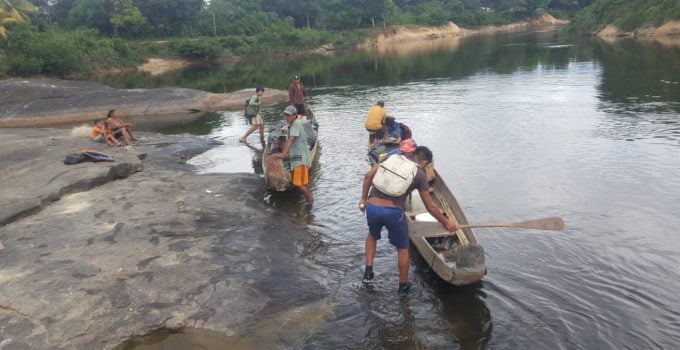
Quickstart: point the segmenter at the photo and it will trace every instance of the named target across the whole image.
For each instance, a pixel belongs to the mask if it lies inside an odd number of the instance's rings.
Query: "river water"
[[[285,89],[292,75],[300,73],[312,96],[309,102],[320,122],[321,155],[314,168],[312,189],[317,199],[312,209],[304,208],[302,195],[285,196],[265,194],[266,200],[318,231],[318,245],[306,257],[327,276],[324,283],[335,307],[319,327],[294,346],[312,349],[361,348],[408,349],[416,348],[591,349],[677,349],[680,345],[680,153],[680,48],[635,42],[607,43],[568,36],[557,32],[535,32],[411,44],[388,50],[339,53],[330,57],[313,57],[185,71],[160,77],[117,76],[106,82],[121,87],[183,86],[219,92],[260,84]],[[375,264],[376,282],[370,290],[361,286],[365,221],[356,208],[363,175],[369,166],[365,156],[366,133],[362,125],[367,109],[378,100],[385,100],[388,113],[411,127],[418,143],[433,149],[436,167],[457,198],[471,223],[509,222],[551,216],[563,216],[568,228],[563,232],[504,229],[478,229],[474,232],[486,251],[488,273],[482,282],[465,288],[453,287],[440,281],[414,252],[411,261],[412,290],[405,299],[397,295],[396,251],[381,240]],[[192,123],[163,128],[162,133],[190,132],[221,140],[226,144],[191,160],[202,172],[262,172],[257,162],[257,136],[251,136],[252,149],[236,141],[247,128],[240,111],[210,114]],[[268,124],[278,119],[282,104],[265,108]]]

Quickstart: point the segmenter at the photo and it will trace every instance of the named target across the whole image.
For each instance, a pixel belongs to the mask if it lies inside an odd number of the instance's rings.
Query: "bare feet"
[[[239,142],[242,143],[246,143],[246,140],[243,138],[239,138]]]

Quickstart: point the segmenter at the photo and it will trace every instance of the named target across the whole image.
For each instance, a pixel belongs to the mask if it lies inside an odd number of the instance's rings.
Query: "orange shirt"
[[[104,134],[104,126],[97,126],[93,127],[91,134],[92,139],[94,139],[101,134]]]
[[[387,115],[384,109],[378,105],[373,105],[369,110],[366,119],[365,124],[365,128],[369,130],[376,131],[380,129]]]

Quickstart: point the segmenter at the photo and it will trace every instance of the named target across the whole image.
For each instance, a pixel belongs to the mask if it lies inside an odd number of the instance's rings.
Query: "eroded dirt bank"
[[[658,27],[649,27],[630,32],[624,31],[615,26],[611,25],[607,26],[596,34],[597,36],[606,41],[615,41],[620,39],[633,38],[645,41],[653,41],[666,46],[680,46],[680,21],[670,21]]]

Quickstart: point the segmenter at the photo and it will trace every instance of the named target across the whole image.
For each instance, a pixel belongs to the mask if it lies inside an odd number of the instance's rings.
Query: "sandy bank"
[[[680,21],[670,21],[658,27],[648,27],[629,32],[624,31],[617,27],[612,25],[607,26],[595,34],[600,38],[609,42],[616,41],[620,39],[633,38],[645,41],[654,41],[666,46],[680,46]]]
[[[392,26],[385,29],[374,38],[372,38],[359,45],[360,48],[379,47],[395,44],[399,44],[424,41],[443,38],[453,38],[471,35],[492,34],[502,32],[509,32],[531,30],[559,26],[569,23],[565,20],[559,20],[548,14],[543,15],[528,21],[523,21],[500,26],[487,26],[475,29],[468,29],[462,28],[451,22],[445,26],[433,27],[401,26]]]

